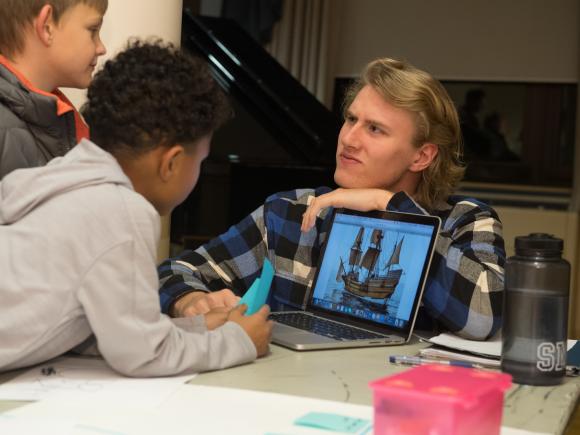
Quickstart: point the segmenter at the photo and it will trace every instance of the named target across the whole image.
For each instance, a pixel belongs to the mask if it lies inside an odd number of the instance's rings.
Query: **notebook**
[[[273,312],[270,317],[275,321],[272,342],[295,350],[307,350],[404,344],[410,339],[431,260],[440,224],[439,217],[386,211],[364,212],[338,209],[333,212],[330,231],[322,253],[310,292],[309,300],[304,311]]]

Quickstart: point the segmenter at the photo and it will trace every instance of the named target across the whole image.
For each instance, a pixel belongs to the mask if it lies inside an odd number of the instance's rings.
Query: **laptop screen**
[[[431,257],[432,249],[438,229],[438,219],[434,217],[390,212],[360,213],[337,209],[315,282],[310,305],[330,312],[350,316],[402,330],[407,329],[414,320],[416,310]]]

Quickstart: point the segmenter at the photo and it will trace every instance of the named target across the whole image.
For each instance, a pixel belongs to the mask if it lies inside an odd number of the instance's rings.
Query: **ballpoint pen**
[[[399,356],[395,355],[393,356],[389,356],[389,361],[395,364],[414,365],[437,364],[456,366],[464,367],[469,368],[476,368],[480,369],[484,368],[483,366],[469,362],[465,361],[442,359],[428,359],[420,357],[414,356],[405,356],[403,355]]]

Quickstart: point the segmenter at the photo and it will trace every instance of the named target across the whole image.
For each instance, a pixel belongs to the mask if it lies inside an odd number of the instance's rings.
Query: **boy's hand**
[[[234,308],[238,303],[241,298],[237,296],[229,289],[223,289],[221,290],[207,293],[202,291],[195,291],[188,294],[177,300],[174,305],[170,313],[172,317],[185,317],[194,316],[200,314],[204,314],[215,308],[225,307],[226,308]]]
[[[220,308],[215,308],[211,310],[204,315],[205,319],[206,326],[208,330],[212,330],[223,325],[228,319],[229,314],[232,308],[222,307],[218,307]]]
[[[385,210],[389,201],[394,196],[392,192],[382,189],[349,189],[339,188],[333,191],[314,198],[310,203],[306,211],[303,216],[301,231],[306,232],[310,230],[314,225],[318,214],[322,209],[330,207],[341,208],[345,208],[360,211],[381,210]]]
[[[256,348],[258,357],[263,356],[268,353],[269,347],[268,345],[271,339],[273,324],[273,320],[268,320],[268,316],[270,312],[269,306],[265,305],[260,308],[261,309],[254,314],[249,316],[243,316],[247,309],[247,305],[243,304],[234,309],[230,312],[228,320],[239,324],[249,336]]]

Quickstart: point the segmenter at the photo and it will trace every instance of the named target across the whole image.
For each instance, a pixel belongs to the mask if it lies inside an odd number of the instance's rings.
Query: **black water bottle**
[[[534,233],[527,236],[515,237],[515,256],[508,258],[505,270],[505,285],[503,315],[501,369],[512,375],[514,382],[532,385],[552,385],[560,383],[566,371],[567,330],[570,271],[570,264],[562,258],[563,241],[551,235],[540,233]]]

